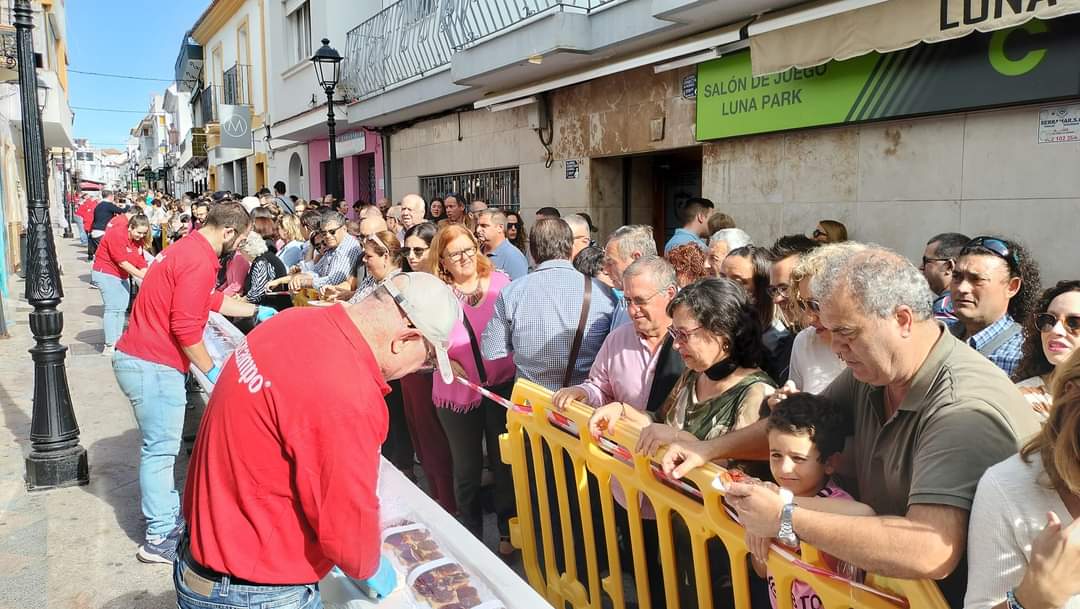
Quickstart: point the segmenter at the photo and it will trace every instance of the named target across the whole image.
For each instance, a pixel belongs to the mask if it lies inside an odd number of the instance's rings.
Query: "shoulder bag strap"
[[[478,343],[477,337],[467,315],[463,310],[462,315],[463,322],[470,338],[470,344],[475,361],[481,385],[486,385],[487,381],[487,377],[484,363]]]
[[[1009,327],[998,334],[990,341],[977,350],[982,354],[988,357],[992,354],[999,348],[1022,331],[1021,326],[1014,321]]]
[[[569,360],[564,374],[562,387],[568,387],[574,370],[586,327],[591,300],[592,284],[592,279],[586,275],[584,277],[584,292],[580,316],[578,324],[569,355]]]

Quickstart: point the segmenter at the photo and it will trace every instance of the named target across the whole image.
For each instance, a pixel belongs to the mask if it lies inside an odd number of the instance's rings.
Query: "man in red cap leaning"
[[[446,383],[454,379],[446,349],[451,331],[462,313],[457,299],[443,281],[427,273],[403,273],[383,283],[373,294],[357,304],[291,309],[251,332],[222,369],[202,420],[188,472],[183,511],[188,524],[173,571],[179,609],[210,606],[321,608],[317,583],[335,564],[372,597],[382,597],[393,591],[397,576],[380,550],[379,502],[376,494],[381,445],[387,433],[386,382],[435,364]]]

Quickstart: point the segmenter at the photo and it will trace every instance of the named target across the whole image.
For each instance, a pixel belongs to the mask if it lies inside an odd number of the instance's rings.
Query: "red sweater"
[[[126,280],[130,274],[119,266],[120,262],[128,262],[138,269],[145,269],[147,265],[142,248],[142,242],[131,240],[125,223],[119,223],[111,228],[107,229],[98,246],[93,265],[92,270],[112,275]]]
[[[203,417],[188,470],[183,509],[190,533],[192,557],[203,566],[250,581],[268,584],[304,584],[318,582],[335,564],[351,577],[368,578],[377,570],[380,553],[379,507],[376,494],[381,445],[387,433],[388,415],[384,397],[389,391],[370,348],[342,307],[289,309],[252,331],[223,368]]]
[[[116,345],[117,350],[134,357],[172,367],[184,374],[191,363],[181,348],[201,343],[210,310],[220,310],[224,295],[213,290],[219,266],[217,255],[205,237],[198,233],[192,233],[189,237],[172,244],[157,256],[147,271],[134,304],[128,328]]]

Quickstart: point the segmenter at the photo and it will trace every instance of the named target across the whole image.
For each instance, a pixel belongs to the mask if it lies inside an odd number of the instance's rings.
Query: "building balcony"
[[[74,115],[69,105],[66,92],[61,86],[55,72],[38,69],[39,93],[39,105],[44,95],[44,106],[41,113],[42,127],[45,148],[75,148],[72,130]],[[17,83],[0,84],[0,91],[6,90],[6,94],[0,93],[0,112],[7,117],[11,124],[12,133],[17,150],[21,153],[23,126],[19,89]]]
[[[207,155],[207,137],[204,129],[196,127],[189,130],[179,145],[178,164],[181,168],[200,167],[206,165]]]
[[[204,128],[219,122],[218,114],[217,101],[220,95],[217,87],[210,85],[200,90],[192,97],[191,102],[193,113],[193,123],[195,127]]]
[[[186,33],[182,42],[175,64],[175,80],[178,91],[192,93],[198,89],[204,61],[203,48],[191,37],[190,33]]]

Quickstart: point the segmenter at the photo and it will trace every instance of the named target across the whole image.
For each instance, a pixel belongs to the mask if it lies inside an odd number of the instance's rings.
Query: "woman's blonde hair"
[[[451,223],[440,228],[431,242],[427,264],[429,268],[424,270],[435,275],[448,284],[452,282],[451,274],[442,266],[442,257],[449,243],[460,236],[467,236],[476,250],[475,259],[478,277],[483,278],[489,276],[493,269],[493,265],[488,257],[484,255],[474,234],[465,226],[461,224]]]
[[[1019,453],[1025,462],[1030,462],[1030,457],[1037,452],[1041,456],[1043,469],[1052,486],[1080,495],[1080,350],[1076,350],[1055,372],[1052,389],[1053,403],[1049,415],[1040,432],[1028,442]]]
[[[278,220],[281,236],[286,242],[299,241],[304,241],[300,221],[295,214],[284,214]]]

